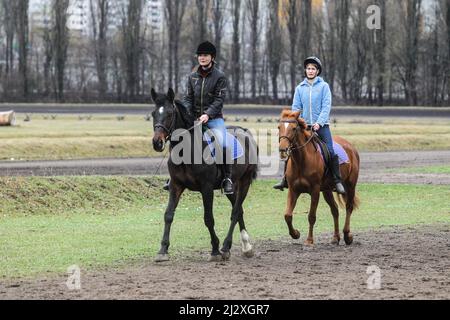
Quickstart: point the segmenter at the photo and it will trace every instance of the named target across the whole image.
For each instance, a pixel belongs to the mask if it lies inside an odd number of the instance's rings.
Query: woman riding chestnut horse
[[[273,188],[282,190],[289,187],[288,201],[285,217],[291,236],[295,239],[299,239],[301,233],[293,227],[293,213],[299,196],[303,193],[311,194],[311,205],[309,215],[310,230],[306,244],[310,245],[314,244],[313,231],[316,220],[316,214],[321,191],[330,208],[334,219],[335,231],[333,242],[338,244],[340,240],[338,206],[333,196],[333,191],[337,192],[346,206],[347,216],[344,229],[344,240],[348,246],[353,242],[353,237],[350,231],[350,218],[353,210],[357,208],[359,200],[356,194],[356,186],[359,174],[360,159],[357,150],[347,141],[340,137],[335,137],[334,141],[342,147],[349,159],[341,166],[338,154],[336,153],[329,125],[331,106],[331,92],[327,83],[319,76],[322,71],[322,62],[316,57],[309,57],[304,63],[307,78],[296,89],[292,111],[288,110],[283,111],[279,127],[280,143],[280,152],[285,161],[285,175],[280,183]],[[329,167],[331,171],[329,176],[324,157],[319,150],[319,139],[325,142],[331,155],[331,162]]]

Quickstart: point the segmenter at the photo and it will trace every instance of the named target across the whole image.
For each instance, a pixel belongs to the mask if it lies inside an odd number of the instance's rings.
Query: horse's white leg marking
[[[242,230],[241,233],[241,237],[242,251],[244,255],[248,257],[252,257],[253,255],[253,248],[250,242],[250,237],[246,230]]]

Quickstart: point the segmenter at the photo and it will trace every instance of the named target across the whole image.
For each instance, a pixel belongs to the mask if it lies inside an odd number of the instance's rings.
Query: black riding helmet
[[[205,42],[204,42],[199,45],[196,53],[197,55],[202,54],[209,54],[213,56],[213,58],[215,58],[217,53],[217,49],[216,48],[211,42],[207,41]]]
[[[320,59],[314,56],[307,58],[304,63],[305,70],[308,64],[312,64],[316,65],[319,71],[318,75],[320,76],[321,72],[322,74],[323,67],[322,63]]]

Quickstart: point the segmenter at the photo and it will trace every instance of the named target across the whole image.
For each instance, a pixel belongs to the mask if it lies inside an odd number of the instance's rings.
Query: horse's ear
[[[151,96],[154,102],[156,103],[157,98],[157,94],[154,88],[152,88],[151,91]]]
[[[171,88],[170,87],[167,95],[169,99],[169,101],[173,103],[175,100],[175,93],[173,89]]]

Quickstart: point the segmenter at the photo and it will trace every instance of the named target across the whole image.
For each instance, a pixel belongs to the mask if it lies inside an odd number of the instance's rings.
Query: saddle
[[[331,155],[331,154],[326,144],[315,131],[314,134],[313,132],[314,136],[315,136],[314,141],[316,145],[316,151],[317,149],[317,145],[320,149],[319,151],[321,152],[323,160],[324,160],[325,167],[328,169],[331,165],[331,160],[332,162]]]
[[[331,158],[331,154],[326,144],[320,137],[317,133],[314,132],[315,138],[314,137],[314,141],[316,148],[316,150],[321,153],[322,158],[327,171],[330,169],[332,160]],[[333,146],[335,153],[339,158],[339,162],[340,164],[349,163],[349,158],[347,153],[343,147],[338,143],[334,141],[333,142]]]
[[[236,137],[236,136],[227,131],[226,144],[231,151],[232,156],[231,160],[236,160],[240,158],[244,155],[244,150],[242,145],[240,142]],[[211,155],[216,161],[216,145],[214,136],[212,136],[206,131],[204,131],[204,141],[206,141],[210,149]],[[236,129],[237,128],[231,127],[227,127],[228,130],[232,129]]]

